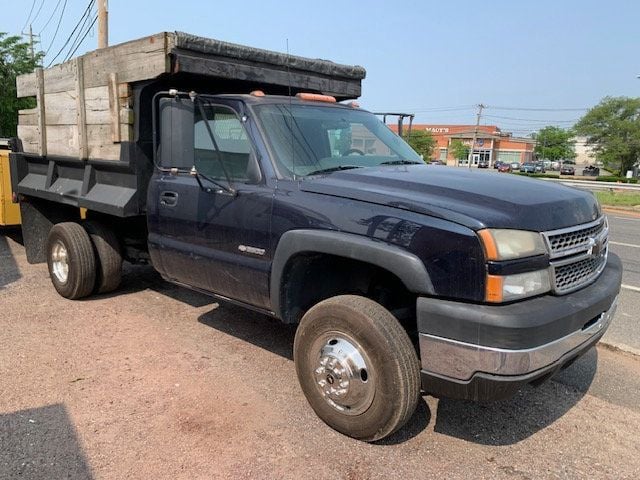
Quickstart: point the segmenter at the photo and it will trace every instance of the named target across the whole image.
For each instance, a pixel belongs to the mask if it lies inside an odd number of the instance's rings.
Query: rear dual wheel
[[[105,293],[116,289],[120,284],[122,264],[122,260],[117,239],[113,232],[97,222],[89,221],[83,225],[72,222],[65,222],[54,225],[49,234],[47,241],[47,260],[50,277],[56,291],[62,296],[69,299],[77,299],[85,297],[94,292]]]
[[[414,413],[420,396],[420,368],[416,352],[407,334],[394,316],[378,303],[364,297],[345,295],[322,301],[307,312],[298,327],[294,343],[294,357],[297,375],[302,389],[312,408],[323,421],[336,430],[346,435],[365,441],[377,441],[400,429]]]

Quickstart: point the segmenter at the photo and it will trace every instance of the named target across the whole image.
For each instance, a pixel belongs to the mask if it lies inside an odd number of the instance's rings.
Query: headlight
[[[550,282],[549,269],[544,269],[525,273],[504,276],[492,275],[487,275],[485,300],[494,303],[506,302],[541,294],[549,291],[551,287]]]
[[[485,229],[477,232],[483,245],[487,260],[506,260],[545,254],[547,251],[541,234],[536,232],[506,229]]]

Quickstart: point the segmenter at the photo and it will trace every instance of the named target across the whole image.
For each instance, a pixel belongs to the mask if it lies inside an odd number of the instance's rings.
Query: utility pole
[[[98,0],[98,49],[105,48],[108,46],[108,0]]]
[[[32,27],[30,23],[28,33],[26,32],[20,32],[25,36],[29,36],[30,53],[32,61],[35,60],[35,56],[34,43],[34,37],[39,37],[39,35],[37,34],[33,34]]]
[[[482,111],[485,107],[483,104],[479,104],[478,107],[477,118],[473,136],[471,147],[469,152],[468,163],[468,167],[470,170],[474,150],[477,139],[479,125],[480,123]]]

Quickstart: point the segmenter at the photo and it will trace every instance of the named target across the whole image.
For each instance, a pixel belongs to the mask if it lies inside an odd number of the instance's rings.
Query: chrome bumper
[[[475,373],[509,376],[518,376],[534,372],[550,365],[575,350],[579,350],[582,345],[604,335],[615,313],[618,301],[617,296],[608,310],[601,315],[587,327],[552,342],[533,348],[517,350],[504,349],[471,344],[450,339],[421,333],[419,339],[422,369],[426,372],[462,381],[470,380]]]

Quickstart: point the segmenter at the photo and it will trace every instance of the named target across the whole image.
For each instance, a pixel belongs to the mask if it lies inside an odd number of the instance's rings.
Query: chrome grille
[[[565,294],[583,287],[597,279],[605,267],[608,253],[608,223],[604,216],[593,222],[563,229],[543,233],[550,255],[551,278],[553,291],[558,294]]]
[[[560,293],[572,290],[589,282],[597,276],[604,266],[606,259],[606,255],[599,255],[596,257],[592,256],[576,262],[560,266],[554,268],[555,278],[555,286],[556,292]]]
[[[550,250],[551,258],[569,254],[574,250],[578,250],[586,248],[590,242],[590,238],[598,237],[606,227],[606,222],[604,216],[592,223],[567,229],[557,230],[546,234]]]

